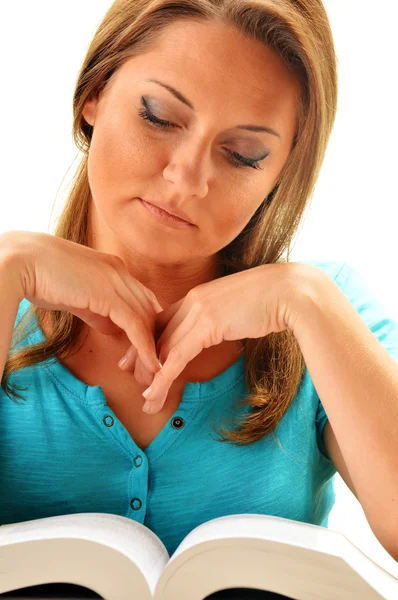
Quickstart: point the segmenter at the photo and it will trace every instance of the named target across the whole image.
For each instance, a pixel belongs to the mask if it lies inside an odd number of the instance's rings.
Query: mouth
[[[171,214],[157,206],[147,202],[139,198],[139,201],[142,205],[152,216],[155,220],[169,227],[182,229],[197,227],[190,222],[175,216]]]
[[[174,212],[161,206],[146,201],[141,199],[142,202],[147,205],[154,207],[159,211],[159,215],[163,213],[179,221],[186,223],[190,225],[195,225],[187,219],[185,215],[185,214],[180,211],[176,211]]]

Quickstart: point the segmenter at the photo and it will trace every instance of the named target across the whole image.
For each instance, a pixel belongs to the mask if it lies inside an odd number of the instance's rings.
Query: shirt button
[[[114,420],[112,416],[110,415],[105,415],[103,418],[103,423],[108,427],[109,427],[113,426],[114,422]]]
[[[184,425],[184,419],[183,419],[179,417],[174,417],[176,418],[173,418],[171,423],[174,428],[177,429],[181,429]]]
[[[142,504],[141,500],[138,498],[134,498],[130,500],[130,505],[133,510],[138,510],[141,508]]]
[[[136,467],[140,467],[142,464],[143,460],[141,456],[139,455],[134,458],[134,464]]]

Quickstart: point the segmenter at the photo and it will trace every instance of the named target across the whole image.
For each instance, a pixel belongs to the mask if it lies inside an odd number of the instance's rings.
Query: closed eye
[[[173,128],[178,128],[178,126],[168,121],[163,120],[156,117],[145,105],[145,101],[142,97],[141,100],[144,104],[144,108],[140,109],[138,114],[142,118],[148,122],[152,125],[158,128],[168,129]],[[234,166],[239,167],[251,167],[258,170],[263,170],[263,168],[259,165],[260,161],[264,160],[268,155],[268,153],[264,156],[259,159],[252,159],[244,157],[240,155],[236,152],[230,150],[226,148],[231,157],[231,161]]]

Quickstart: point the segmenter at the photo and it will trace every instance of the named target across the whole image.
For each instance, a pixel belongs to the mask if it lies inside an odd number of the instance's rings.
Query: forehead
[[[294,112],[298,101],[300,88],[297,77],[289,71],[282,59],[275,51],[256,40],[249,39],[232,27],[216,21],[176,21],[164,29],[150,50],[126,61],[119,70],[117,78],[128,84],[151,77],[159,79],[174,86],[190,99],[197,110],[221,110],[245,108],[260,116],[270,112],[286,116],[286,112]]]

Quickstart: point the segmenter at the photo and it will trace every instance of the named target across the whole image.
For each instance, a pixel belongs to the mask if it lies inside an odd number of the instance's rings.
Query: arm
[[[19,305],[24,296],[23,294],[22,285],[17,273],[18,256],[12,251],[7,242],[8,238],[7,234],[0,235],[0,372],[2,378],[6,360],[10,347],[14,325]]]
[[[296,294],[297,319],[292,330],[299,344],[312,380],[330,421],[329,438],[332,433],[334,444],[328,444],[336,457],[339,452],[351,479],[352,484],[374,534],[394,559],[398,560],[398,440],[397,430],[398,416],[398,364],[383,346],[357,312],[335,282],[316,266],[311,276],[306,279],[300,294]]]

